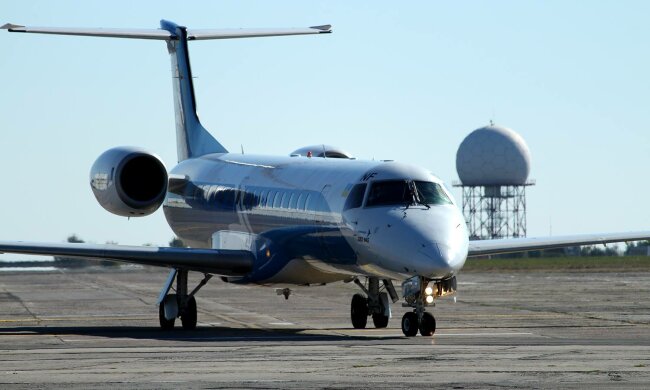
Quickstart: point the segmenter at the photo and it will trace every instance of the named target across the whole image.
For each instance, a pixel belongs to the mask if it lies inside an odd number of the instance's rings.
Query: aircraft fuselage
[[[170,172],[175,177],[185,177],[180,186],[171,186],[164,204],[165,216],[175,233],[193,247],[251,250],[257,254],[253,272],[238,282],[316,284],[342,280],[361,275],[401,280],[417,275],[437,280],[456,274],[463,264],[467,255],[468,239],[464,219],[440,180],[425,169],[400,163],[326,158],[256,156],[236,154],[212,154],[182,162]],[[404,183],[405,192],[413,182],[425,183],[442,192],[449,202],[442,204],[390,200],[381,204],[370,204],[371,189],[376,196],[381,188],[372,189],[375,182],[399,186]]]

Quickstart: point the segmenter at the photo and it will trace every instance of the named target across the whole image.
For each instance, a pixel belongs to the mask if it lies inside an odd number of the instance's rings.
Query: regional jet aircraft
[[[188,40],[239,38],[331,33],[330,25],[290,29],[191,30],[163,19],[159,29],[101,29],[30,27],[10,24],[1,27],[11,32],[164,40],[171,58],[178,158],[179,163],[168,173],[159,156],[136,147],[115,147],[99,156],[90,171],[90,185],[99,204],[109,212],[126,217],[147,216],[162,206],[170,227],[191,248],[141,247],[106,245],[0,242],[1,252],[104,259],[169,268],[170,272],[158,299],[160,327],[171,330],[179,317],[184,329],[194,329],[197,324],[196,292],[215,274],[230,283],[265,285],[312,285],[344,281],[356,283],[362,291],[351,298],[351,321],[354,328],[365,328],[370,317],[377,328],[387,327],[391,315],[390,305],[400,300],[393,281],[401,282],[402,305],[412,308],[402,318],[402,331],[407,336],[431,336],[437,327],[434,317],[428,310],[438,298],[455,293],[457,276],[467,257],[577,245],[649,239],[650,232],[559,237],[469,241],[465,221],[454,200],[440,179],[424,168],[395,162],[363,161],[354,159],[344,150],[327,146],[305,147],[285,156],[264,156],[229,153],[201,124],[198,119],[188,52]],[[190,291],[187,280],[189,271],[203,273],[204,279]],[[287,298],[291,290],[281,289]]]

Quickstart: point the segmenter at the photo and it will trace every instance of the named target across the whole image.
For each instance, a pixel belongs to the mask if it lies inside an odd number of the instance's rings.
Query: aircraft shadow
[[[326,332],[334,332],[338,329],[325,329],[321,335],[318,330],[297,328],[287,329],[258,329],[215,327],[198,327],[193,330],[184,330],[178,327],[173,330],[162,330],[156,327],[116,326],[66,326],[52,327],[23,326],[19,327],[0,327],[0,336],[25,335],[75,336],[96,337],[112,339],[125,339],[196,342],[204,343],[237,342],[255,341],[262,342],[286,341],[301,342],[321,342],[353,341],[357,340],[361,341],[388,340],[401,338],[396,336],[352,335],[332,334]],[[350,329],[339,329],[341,331]]]

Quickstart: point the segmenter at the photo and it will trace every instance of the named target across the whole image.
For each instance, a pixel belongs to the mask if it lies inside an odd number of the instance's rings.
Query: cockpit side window
[[[429,205],[437,205],[452,204],[451,200],[446,194],[440,184],[434,183],[433,182],[415,181],[415,185],[417,189],[420,202]]]
[[[360,183],[362,184],[357,184],[353,186],[346,200],[344,207],[344,211],[349,209],[358,208],[362,206],[363,201],[367,185],[366,183]]]
[[[393,181],[379,181],[372,184],[366,205],[367,207],[374,206],[407,204],[412,203],[413,199],[411,192],[408,185],[408,181],[404,180],[395,180]]]

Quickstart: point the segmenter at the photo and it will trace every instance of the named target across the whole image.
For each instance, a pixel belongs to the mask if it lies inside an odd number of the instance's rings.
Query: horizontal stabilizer
[[[130,29],[108,28],[70,28],[48,27],[29,27],[7,23],[0,28],[5,29],[11,32],[36,33],[46,34],[63,35],[89,36],[102,37],[124,38],[143,39],[151,39],[168,40],[172,38],[172,34],[166,30],[156,29]]]
[[[7,23],[0,28],[13,32],[85,36],[123,38],[165,40],[173,40],[178,39],[178,36],[169,31],[162,29],[134,29],[112,28],[76,28],[44,27],[35,27],[25,26]],[[311,34],[329,33],[332,31],[330,25],[324,25],[305,28],[273,28],[211,29],[187,30],[187,40],[229,39],[236,38],[267,37],[274,36],[304,35]]]
[[[267,28],[245,29],[217,29],[195,30],[188,30],[188,40],[228,39],[235,38],[265,37],[276,36],[302,35],[326,33],[331,33],[331,25],[325,25],[323,26],[317,26],[306,28]]]

